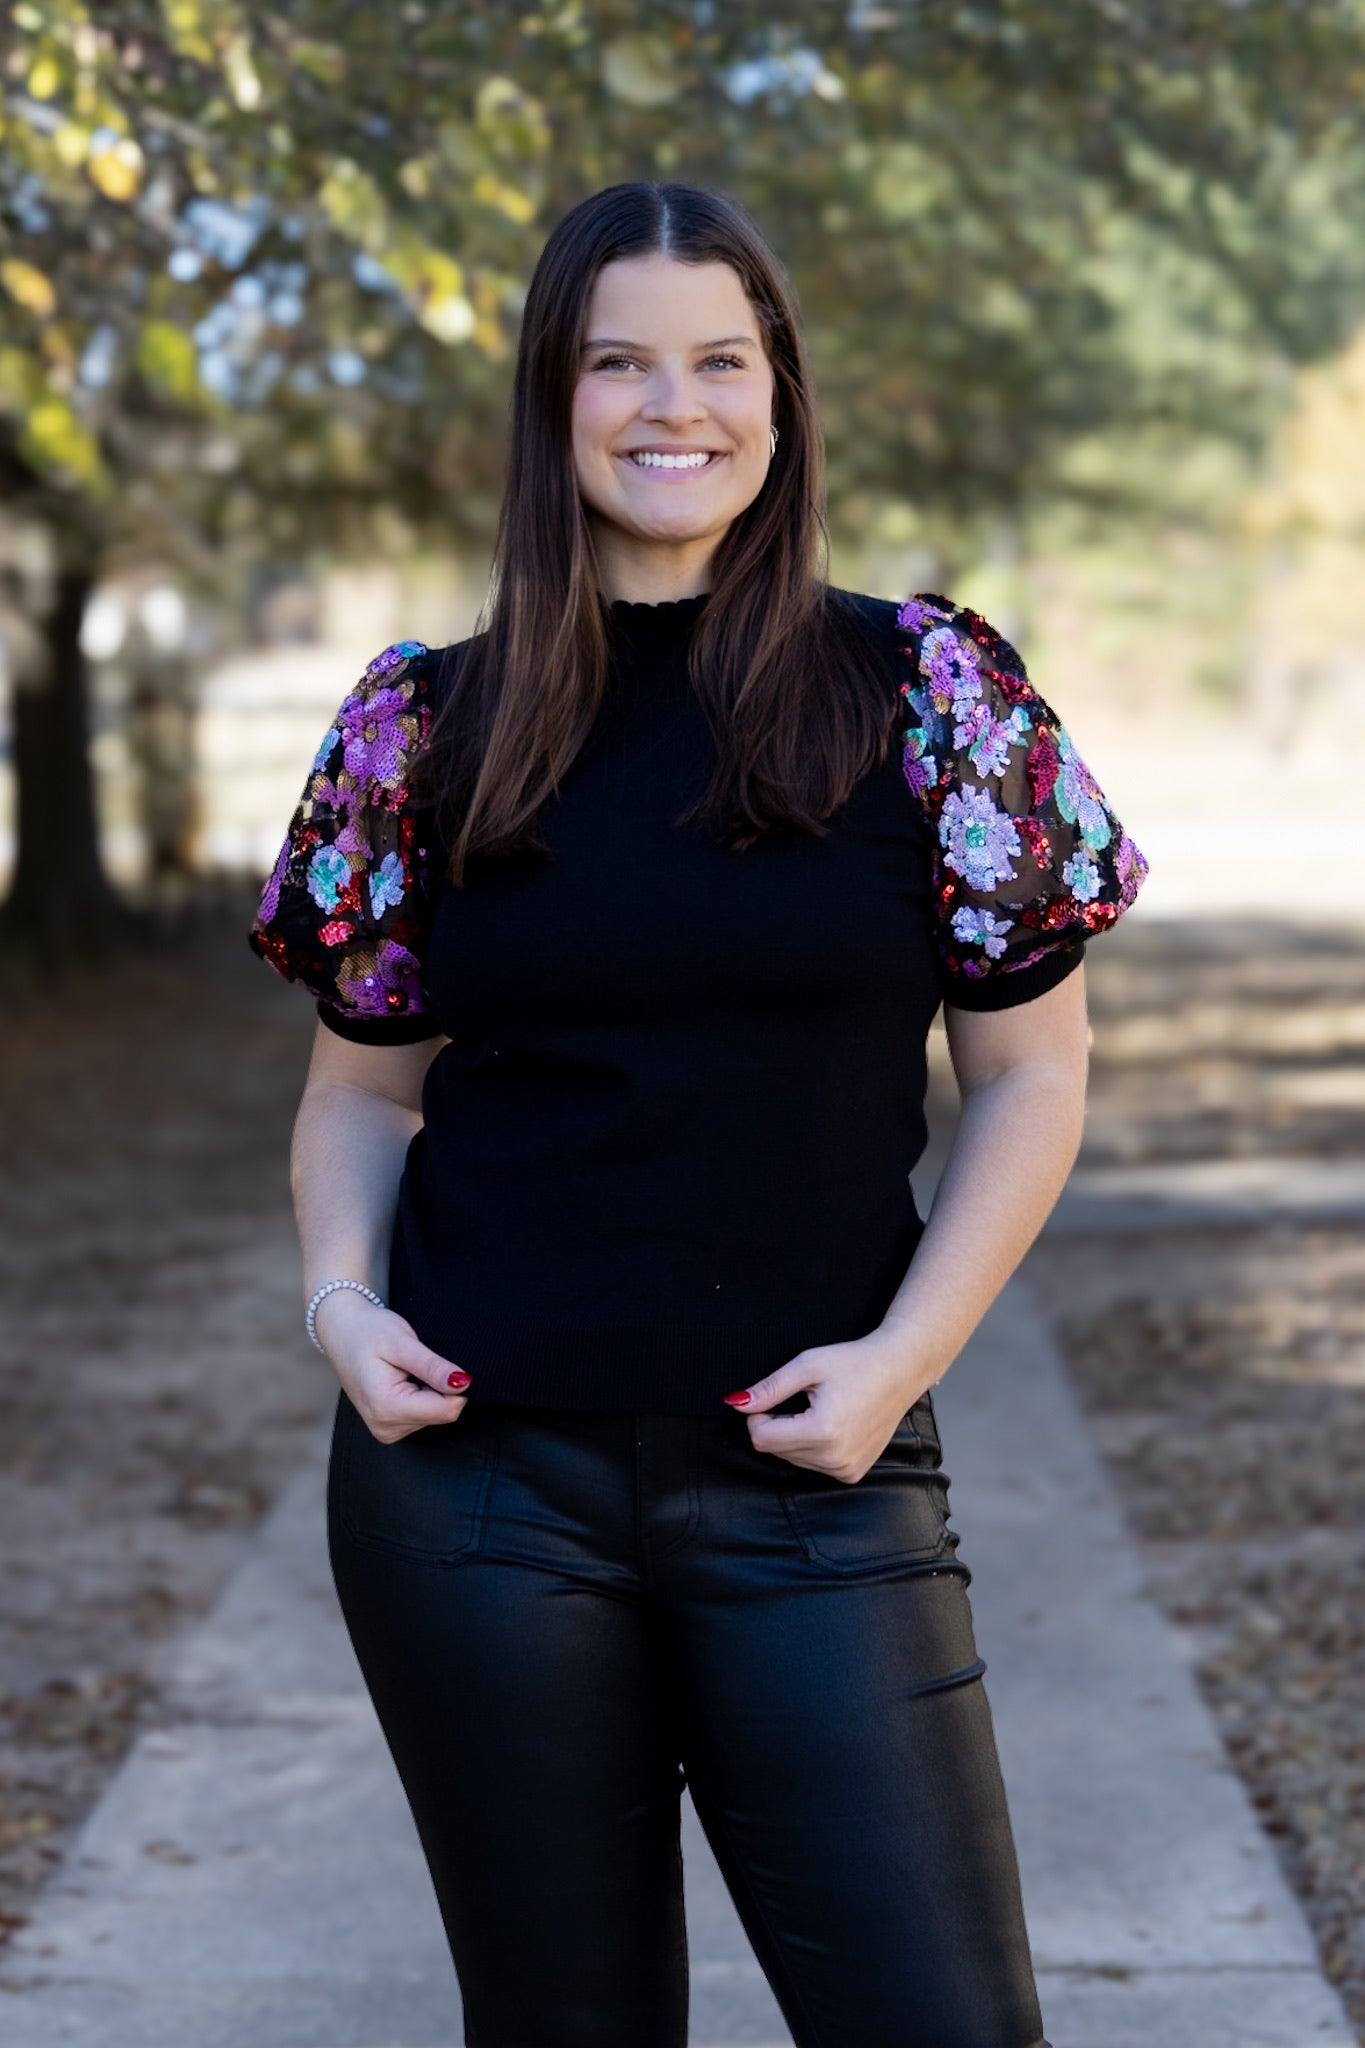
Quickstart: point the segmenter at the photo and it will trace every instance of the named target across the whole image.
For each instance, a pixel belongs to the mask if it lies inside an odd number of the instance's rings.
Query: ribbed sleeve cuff
[[[442,1035],[440,1024],[429,1011],[393,1016],[357,1016],[346,1013],[320,999],[316,1006],[320,1021],[330,1030],[342,1038],[362,1044],[399,1045],[419,1042]]]
[[[998,1011],[1021,1005],[1044,995],[1063,981],[1083,963],[1085,944],[1081,942],[1051,950],[1031,965],[1015,970],[999,971],[975,978],[957,975],[944,980],[943,999],[945,1006],[976,1012]]]

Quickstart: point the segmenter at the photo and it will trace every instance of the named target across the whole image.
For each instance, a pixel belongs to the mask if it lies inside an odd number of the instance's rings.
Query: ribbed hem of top
[[[562,1319],[487,1317],[454,1313],[438,1327],[423,1317],[417,1331],[425,1343],[472,1375],[469,1399],[566,1408],[669,1413],[719,1413],[724,1394],[749,1386],[813,1346],[852,1340],[868,1334],[877,1319],[859,1323],[823,1312],[755,1322],[697,1323],[620,1322],[582,1326]]]

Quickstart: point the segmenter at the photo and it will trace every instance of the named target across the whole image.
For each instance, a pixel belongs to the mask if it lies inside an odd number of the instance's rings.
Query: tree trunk
[[[0,913],[0,926],[9,945],[46,971],[62,975],[109,955],[127,934],[131,921],[104,871],[99,850],[93,774],[89,757],[85,661],[80,644],[83,615],[93,580],[87,568],[62,565],[55,579],[55,602],[47,620],[50,662],[45,676],[15,678],[12,701],[17,847],[11,891]]]

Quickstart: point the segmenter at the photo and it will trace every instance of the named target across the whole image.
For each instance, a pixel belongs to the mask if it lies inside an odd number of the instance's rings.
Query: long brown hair
[[[513,387],[509,460],[489,588],[476,633],[438,682],[439,709],[412,773],[413,790],[436,802],[457,885],[468,854],[546,848],[537,816],[589,734],[606,685],[610,618],[572,457],[571,414],[593,281],[606,262],[660,252],[689,265],[721,261],[735,269],[753,308],[774,378],[775,456],[756,498],[728,527],[712,557],[710,592],[691,636],[688,673],[716,738],[716,766],[708,787],[677,823],[697,817],[737,851],[777,826],[819,834],[865,769],[884,759],[896,700],[859,644],[859,616],[828,586],[824,454],[794,287],[743,207],[724,194],[680,184],[640,181],[613,185],[582,201],[560,220],[542,250],[528,288]]]

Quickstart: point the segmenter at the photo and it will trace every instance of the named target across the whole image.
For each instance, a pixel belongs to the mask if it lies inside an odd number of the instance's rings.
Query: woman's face
[[[754,500],[768,473],[774,385],[756,319],[737,273],[725,263],[683,264],[662,254],[613,261],[600,269],[589,302],[585,342],[573,404],[572,435],[577,481],[608,571],[661,565],[660,550],[668,551],[670,571],[690,576],[702,568],[727,527]],[[706,457],[705,461],[659,463],[660,455]]]

